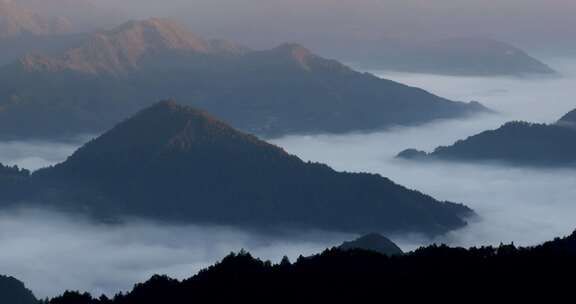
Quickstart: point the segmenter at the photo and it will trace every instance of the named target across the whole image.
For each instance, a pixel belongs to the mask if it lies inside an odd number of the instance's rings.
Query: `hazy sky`
[[[156,15],[161,15],[178,18],[185,21],[198,31],[208,34],[235,37],[239,39],[265,44],[278,43],[287,40],[327,39],[344,35],[355,35],[363,38],[416,36],[420,37],[439,36],[492,36],[523,44],[544,47],[544,43],[551,42],[560,45],[573,37],[573,30],[576,26],[576,1],[570,0],[169,0],[165,1],[143,0],[102,0],[101,3],[124,10],[126,14],[138,17]]]
[[[183,21],[200,34],[238,40],[254,46],[270,46],[288,41],[303,42],[314,47],[329,45],[334,40],[343,40],[412,37],[426,38],[435,37],[485,36],[497,38],[536,50],[553,50],[561,54],[569,53],[576,54],[573,36],[576,25],[576,1],[570,0],[166,0],[162,1],[152,0],[13,0],[25,3],[31,3],[47,13],[73,15],[76,8],[75,20],[85,19],[92,26],[99,15],[106,23],[122,21],[129,18],[162,17],[172,17]]]

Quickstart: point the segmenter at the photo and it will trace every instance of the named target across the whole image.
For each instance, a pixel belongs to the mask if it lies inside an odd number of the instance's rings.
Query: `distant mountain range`
[[[35,10],[27,5],[27,0],[16,1],[0,0],[0,66],[8,64],[27,54],[39,53],[56,54],[76,45],[85,38],[82,34],[77,34],[76,28],[69,19],[61,15],[49,15],[40,10]],[[52,5],[56,3],[52,0],[42,2],[50,2]]]
[[[96,133],[104,131],[131,114],[163,98],[173,98],[209,111],[241,130],[267,137],[281,136],[286,134],[327,132],[334,133],[377,129],[398,125],[416,125],[438,119],[456,118],[487,111],[481,104],[450,101],[422,90],[354,71],[336,61],[325,59],[296,44],[286,44],[270,50],[254,51],[232,42],[207,40],[195,35],[177,23],[162,18],[127,23],[113,30],[94,33],[80,45],[69,49],[58,56],[26,56],[17,62],[0,69],[0,138],[8,139],[65,137],[85,133]]]
[[[38,301],[30,290],[27,289],[23,283],[12,277],[0,275],[0,303],[11,304],[39,304]]]
[[[364,250],[371,251],[390,256],[400,255],[403,254],[402,249],[397,246],[394,242],[378,233],[371,233],[360,237],[354,240],[345,242],[337,248],[345,251],[348,250]]]
[[[310,257],[301,257],[293,263],[286,259],[277,264],[262,261],[245,252],[229,255],[220,262],[183,281],[157,275],[146,282],[137,285],[128,293],[118,295],[112,299],[107,298],[93,299],[91,295],[69,292],[51,300],[48,304],[147,304],[168,303],[172,304],[206,302],[224,303],[231,302],[270,303],[270,298],[282,303],[292,303],[318,301],[322,303],[362,303],[381,298],[423,302],[459,303],[473,294],[475,300],[490,303],[497,298],[525,302],[536,299],[545,299],[551,303],[561,302],[572,295],[572,278],[576,268],[576,233],[564,238],[558,239],[533,247],[520,248],[510,245],[466,249],[435,245],[418,249],[407,254],[391,257],[374,252],[360,250],[342,251],[338,247]],[[448,288],[450,292],[439,292]]]
[[[510,76],[553,75],[558,74],[552,68],[520,49],[504,42],[484,37],[467,37],[426,41],[416,41],[387,39],[361,43],[355,48],[334,48],[333,55],[346,60],[364,69],[375,70],[386,70],[415,73],[424,73],[463,76]]]
[[[575,111],[572,111],[556,123],[548,125],[523,122],[510,122],[495,130],[486,131],[457,142],[450,146],[438,147],[431,153],[410,149],[401,152],[398,157],[407,159],[424,160],[472,161],[503,162],[516,165],[531,166],[560,167],[576,167],[576,144]]]
[[[8,170],[12,176],[24,176],[13,188],[21,190],[19,200],[11,196],[11,201],[38,202],[41,206],[86,213],[107,221],[135,216],[176,223],[208,223],[262,229],[289,226],[353,232],[372,231],[395,232],[411,232],[436,235],[466,226],[466,217],[474,215],[473,211],[463,205],[437,201],[431,197],[398,185],[380,175],[337,172],[323,164],[307,163],[277,147],[234,129],[203,112],[166,101],[144,110],[79,149],[63,163],[37,171],[27,178],[14,168]]]
[[[54,17],[46,17],[19,5],[15,1],[7,0],[0,0],[0,39],[8,38],[25,34],[34,35],[49,35],[69,33],[71,30],[71,25],[67,19]]]
[[[109,7],[102,5],[103,0],[12,0],[19,5],[44,16],[54,18],[65,18],[72,25],[71,30],[76,33],[92,31],[99,29],[107,28],[119,24],[127,19],[123,16],[125,12],[119,9],[117,4]]]

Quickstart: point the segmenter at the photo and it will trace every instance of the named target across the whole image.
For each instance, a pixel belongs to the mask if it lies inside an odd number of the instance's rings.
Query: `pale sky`
[[[186,22],[197,34],[236,40],[257,46],[270,46],[287,41],[305,42],[356,37],[363,39],[374,39],[382,37],[442,37],[487,36],[533,48],[565,49],[573,46],[574,29],[576,25],[576,0],[570,0],[162,0],[15,0],[22,2],[34,2],[43,4],[43,10],[58,11],[59,6],[68,13],[73,5],[69,4],[90,2],[122,16],[119,20],[130,18],[159,17],[170,17]],[[50,8],[45,7],[50,2]]]

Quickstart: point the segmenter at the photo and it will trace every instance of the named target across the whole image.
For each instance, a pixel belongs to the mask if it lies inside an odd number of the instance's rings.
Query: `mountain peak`
[[[576,109],[575,109],[564,115],[558,122],[559,126],[560,125],[575,127],[576,125]]]
[[[104,73],[113,74],[121,74],[139,69],[143,61],[151,56],[197,55],[220,54],[227,52],[240,53],[242,49],[238,47],[234,48],[231,43],[226,44],[221,42],[215,43],[206,40],[196,35],[179,23],[168,19],[151,18],[146,20],[136,21],[130,21],[111,30],[97,32],[93,34],[80,46],[69,50],[59,58],[43,58],[39,60],[26,62],[29,70],[40,70],[44,67],[57,67],[62,69],[94,74]]]
[[[170,101],[162,101],[143,110],[82,147],[63,163],[35,172],[30,178],[30,183],[39,190],[32,194],[38,201],[55,193],[63,196],[51,201],[56,205],[75,210],[79,207],[105,217],[140,216],[169,221],[201,222],[236,226],[267,227],[305,227],[343,231],[410,231],[425,232],[431,235],[442,233],[466,225],[464,218],[472,214],[471,210],[461,205],[437,201],[430,197],[395,184],[390,180],[377,175],[365,174],[339,173],[325,165],[305,162],[278,147],[236,130],[202,111]]]
[[[91,161],[101,158],[108,158],[122,164],[134,162],[134,158],[146,159],[148,161],[163,155],[178,153],[196,153],[200,151],[233,151],[247,144],[258,146],[267,146],[279,153],[284,153],[283,149],[264,143],[253,136],[242,133],[236,130],[205,112],[189,106],[180,105],[172,100],[165,100],[156,103],[123,122],[77,151],[69,160],[73,163],[78,160]]]
[[[298,63],[303,67],[309,69],[310,58],[312,58],[316,56],[308,49],[302,45],[297,43],[285,43],[271,50],[272,53],[279,55],[283,57],[288,58]]]
[[[42,16],[20,5],[14,1],[2,0],[0,3],[0,38],[10,38],[24,34],[41,35],[51,35],[68,33],[71,29],[71,25],[68,19],[61,17],[54,17],[56,18]]]
[[[117,40],[124,39],[128,40],[136,46],[174,49],[184,49],[193,50],[199,52],[209,52],[209,45],[201,38],[190,31],[184,26],[177,22],[169,19],[159,18],[149,18],[149,19],[138,21],[130,21],[110,31],[102,33],[106,36]]]
[[[382,254],[389,255],[400,255],[404,252],[394,243],[389,239],[377,233],[370,233],[348,242],[344,242],[339,248],[343,250],[352,250],[356,249],[374,251]]]

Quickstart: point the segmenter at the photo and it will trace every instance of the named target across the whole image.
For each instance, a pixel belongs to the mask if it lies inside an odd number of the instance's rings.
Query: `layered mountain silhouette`
[[[51,16],[47,16],[30,9],[20,2],[22,1],[0,0],[0,66],[8,64],[29,53],[44,52],[51,54],[55,54],[63,51],[77,43],[81,39],[76,35],[68,35],[72,30],[72,26],[69,20],[63,17]]]
[[[437,147],[432,153],[410,149],[401,152],[398,157],[407,159],[430,160],[476,161],[503,162],[516,165],[558,167],[571,167],[576,166],[576,130],[573,126],[573,111],[562,118],[558,123],[549,125],[524,122],[510,122],[495,130],[486,131],[457,142],[450,146]]]
[[[437,119],[454,118],[487,111],[481,104],[450,101],[422,90],[354,71],[336,61],[324,59],[298,44],[286,44],[270,50],[254,51],[230,42],[203,39],[174,22],[162,19],[129,22],[113,30],[94,33],[82,44],[56,56],[27,56],[15,63],[0,69],[0,138],[64,137],[80,133],[96,133],[104,131],[131,114],[163,98],[174,98],[211,112],[241,130],[268,137],[297,133],[331,132],[336,133],[383,128],[395,125],[414,125]]]
[[[142,217],[174,223],[208,223],[261,229],[286,226],[357,232],[364,231],[415,232],[433,235],[440,234],[466,225],[465,219],[475,213],[463,205],[438,201],[429,196],[400,186],[378,175],[337,172],[323,164],[307,163],[279,148],[237,130],[203,112],[165,100],[142,111],[79,149],[63,163],[37,171],[21,183],[21,196],[10,201],[39,202],[42,206],[90,214],[104,220],[117,220],[126,217]]]
[[[350,62],[354,62],[361,67],[373,70],[387,70],[416,73],[425,73],[462,76],[517,76],[540,75],[553,75],[558,74],[552,68],[519,48],[504,42],[484,37],[467,37],[425,41],[399,40],[389,39],[362,44],[357,50],[344,48],[336,49],[343,53],[338,57],[347,58]]]
[[[144,69],[151,59],[162,59],[169,60],[170,56],[189,55],[235,55],[243,53],[245,49],[231,43],[227,44],[221,41],[207,41],[190,32],[178,23],[163,19],[151,19],[143,21],[132,21],[110,31],[96,33],[80,46],[69,50],[61,58],[53,58],[41,56],[27,56],[20,61],[25,70],[43,72],[66,72],[66,71],[107,76],[111,75],[126,74]]]
[[[303,300],[342,303],[365,302],[382,297],[383,288],[387,299],[429,301],[448,303],[461,303],[463,298],[474,295],[475,299],[488,303],[496,299],[512,299],[522,302],[541,298],[554,302],[560,302],[572,294],[571,279],[576,268],[576,233],[568,237],[554,240],[538,246],[521,248],[511,245],[465,249],[437,245],[421,248],[407,254],[391,257],[371,251],[331,249],[310,257],[301,257],[293,264],[285,259],[279,264],[262,261],[245,252],[229,255],[220,262],[183,281],[157,275],[146,282],[135,285],[130,292],[118,295],[111,299],[104,297],[95,300],[91,295],[69,292],[50,300],[47,304],[137,304],[215,302],[232,302],[269,303],[272,298],[284,303],[295,303]],[[451,292],[437,292],[449,287]],[[483,292],[477,292],[480,285]]]
[[[102,0],[14,0],[21,6],[47,17],[56,18],[66,18],[72,25],[71,29],[75,32],[86,32],[108,27],[111,25],[117,25],[126,20],[124,16],[124,11],[116,6],[108,7],[102,5]]]
[[[39,304],[38,301],[30,290],[28,290],[22,282],[12,277],[0,275],[0,303],[13,304]]]
[[[394,242],[378,233],[371,233],[360,237],[352,241],[345,242],[337,248],[344,250],[364,250],[371,251],[390,256],[399,255],[403,254],[402,249],[397,246]]]
[[[64,18],[52,18],[43,16],[19,5],[15,1],[9,0],[0,0],[0,39],[8,38],[26,34],[31,35],[50,35],[66,33],[71,31],[69,21]]]

